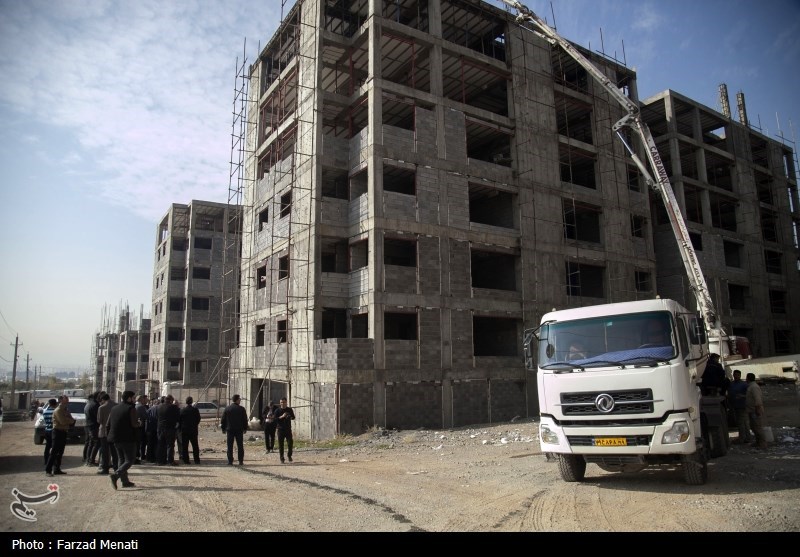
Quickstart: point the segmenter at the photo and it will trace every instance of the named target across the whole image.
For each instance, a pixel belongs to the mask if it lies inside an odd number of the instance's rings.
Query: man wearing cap
[[[244,455],[243,435],[248,429],[247,411],[240,404],[240,396],[236,393],[231,399],[232,403],[225,408],[221,419],[220,426],[223,432],[227,434],[227,455],[228,465],[233,465],[233,444],[235,439],[237,446],[237,453],[239,465],[243,465]]]

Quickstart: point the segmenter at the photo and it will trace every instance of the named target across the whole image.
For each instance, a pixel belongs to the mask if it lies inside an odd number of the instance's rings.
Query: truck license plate
[[[594,446],[627,446],[627,438],[594,438]]]

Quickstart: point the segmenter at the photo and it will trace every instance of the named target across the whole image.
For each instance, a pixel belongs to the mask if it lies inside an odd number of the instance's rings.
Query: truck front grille
[[[637,446],[649,446],[652,438],[652,435],[636,435],[632,436],[613,436],[626,439],[626,447]],[[583,435],[573,436],[571,435],[567,437],[570,446],[579,446],[583,447],[588,446],[594,446],[595,435]]]
[[[654,409],[654,403],[651,389],[640,389],[636,390],[583,392],[577,393],[561,393],[561,408],[565,416],[587,416],[591,415],[606,416],[615,416],[646,413],[652,413]],[[602,411],[598,406],[598,401],[605,402],[611,407],[611,411]],[[607,403],[613,400],[613,405]]]

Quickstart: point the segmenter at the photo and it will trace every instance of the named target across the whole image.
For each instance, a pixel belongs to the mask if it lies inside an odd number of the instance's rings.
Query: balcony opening
[[[467,145],[467,156],[471,159],[478,160],[506,167],[510,167],[512,163],[512,136],[511,132],[490,124],[467,117],[466,123]]]
[[[595,163],[595,156],[567,145],[559,145],[560,175],[561,181],[596,190]]]
[[[416,185],[416,171],[413,169],[402,168],[384,164],[383,169],[383,187],[384,191],[404,194],[409,195],[415,195]]]
[[[635,287],[637,292],[641,293],[645,293],[652,292],[652,287],[651,274],[647,272],[641,271],[635,271]]]
[[[726,266],[737,268],[742,268],[742,258],[743,246],[739,243],[723,240],[724,256]]]
[[[279,264],[278,275],[278,279],[280,280],[288,278],[290,274],[290,264],[288,255],[279,258],[278,262]]]
[[[351,315],[351,338],[369,338],[368,333],[368,314],[364,313],[364,314]]]
[[[262,232],[269,221],[268,214],[269,216],[269,211],[268,207],[263,208],[258,214],[258,230]]]
[[[604,268],[599,266],[578,263],[576,262],[566,262],[566,290],[567,296],[574,297],[581,297],[604,298]]]
[[[418,336],[417,319],[417,313],[384,312],[384,339],[389,340],[417,340]]]
[[[737,229],[736,201],[721,196],[710,192],[709,197],[711,211],[712,223],[713,227],[735,232]]]
[[[322,238],[321,243],[320,268],[321,272],[330,273],[347,273],[347,255],[348,249],[347,240],[340,239]]]
[[[266,287],[267,283],[267,268],[266,263],[256,269],[256,289],[261,289]]]
[[[518,319],[473,316],[473,355],[477,357],[493,356],[506,357],[514,357],[518,355],[518,346],[521,333]]]
[[[359,197],[359,196],[367,194],[368,188],[368,176],[367,169],[364,169],[350,177],[350,199],[353,200]]]
[[[212,249],[212,238],[208,237],[194,237],[194,249],[204,249],[208,250]]]
[[[780,314],[782,315],[787,313],[786,308],[786,292],[779,290],[769,290],[769,299],[770,303],[771,313],[776,314]]]
[[[286,343],[288,337],[287,320],[278,320],[277,323],[276,342],[280,344],[281,343]]]
[[[348,199],[348,175],[346,170],[327,168],[323,168],[322,173],[322,196],[339,199]]]
[[[473,288],[479,288],[516,291],[516,256],[472,249],[471,254],[471,284]]]
[[[729,306],[731,310],[747,310],[747,301],[749,297],[749,290],[747,286],[740,285],[732,283],[728,283]]]
[[[489,186],[476,183],[469,183],[469,204],[470,222],[513,229],[515,224],[516,195]]]
[[[260,324],[255,326],[255,346],[265,346],[265,342],[266,324]]]
[[[192,277],[195,279],[206,279],[206,280],[211,278],[211,271],[210,267],[198,267],[193,267]]]
[[[384,264],[409,267],[417,267],[417,244],[415,240],[410,241],[391,238],[384,238]]]
[[[767,273],[776,274],[782,274],[782,253],[769,250],[764,250],[765,265],[765,269]]]
[[[600,224],[601,210],[599,207],[575,202],[574,200],[564,199],[562,203],[564,230],[564,235],[566,239],[586,242],[601,243],[601,235]]]
[[[341,308],[323,308],[321,323],[321,338],[325,339],[332,338],[347,338],[347,319],[346,310]]]
[[[290,191],[280,196],[280,218],[283,218],[289,215],[291,211],[292,197],[292,192]]]
[[[349,248],[350,254],[350,271],[354,271],[366,267],[368,264],[368,239],[352,243]]]

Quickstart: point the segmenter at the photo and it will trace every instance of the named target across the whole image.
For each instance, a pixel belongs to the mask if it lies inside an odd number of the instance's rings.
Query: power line
[[[0,316],[7,327],[12,333],[16,334],[16,331],[13,330],[7,322],[3,314],[2,315],[2,311],[0,311]]]

